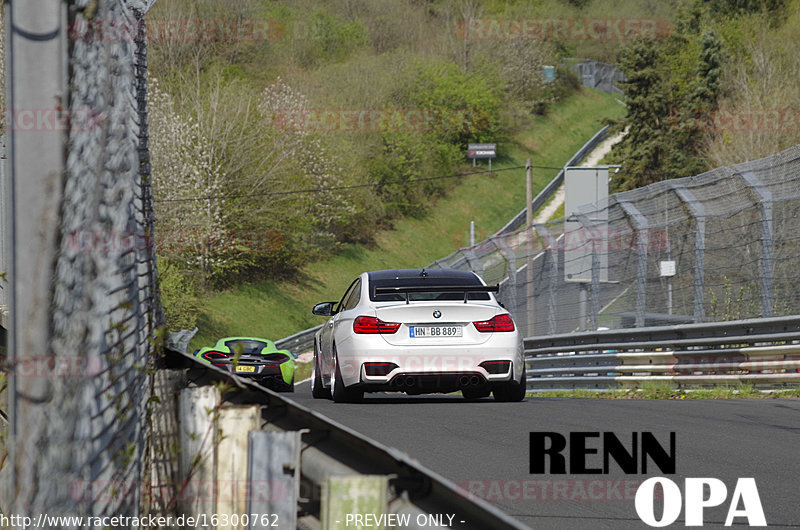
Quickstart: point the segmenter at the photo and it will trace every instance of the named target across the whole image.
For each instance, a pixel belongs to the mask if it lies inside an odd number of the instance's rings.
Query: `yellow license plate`
[[[236,368],[236,372],[239,373],[254,373],[255,371],[255,366],[237,366]]]

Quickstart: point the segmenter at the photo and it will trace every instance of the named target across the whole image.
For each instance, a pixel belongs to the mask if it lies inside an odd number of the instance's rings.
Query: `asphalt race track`
[[[667,476],[683,490],[685,477],[721,479],[727,487],[728,499],[719,507],[704,510],[705,528],[723,528],[735,484],[740,477],[754,477],[767,523],[770,528],[800,528],[800,400],[782,399],[738,400],[602,400],[528,397],[523,403],[496,403],[490,398],[466,403],[459,395],[406,397],[402,394],[367,394],[363,404],[340,404],[311,398],[309,382],[299,384],[293,399],[382,443],[400,449],[420,461],[424,465],[481,496],[534,529],[651,528],[638,518],[634,505],[634,495],[640,481],[652,476]],[[554,431],[568,436],[570,432],[611,431],[630,448],[631,433],[650,431],[665,448],[669,448],[669,432],[675,431],[676,474],[666,475],[650,462],[647,474],[625,475],[612,459],[607,474],[581,475],[530,475],[529,431]],[[602,467],[602,453],[586,457],[589,467]],[[747,527],[745,517],[734,518],[734,527]],[[684,527],[684,512],[672,527]],[[655,516],[661,518],[661,503],[656,501]],[[601,446],[596,438],[593,447]]]

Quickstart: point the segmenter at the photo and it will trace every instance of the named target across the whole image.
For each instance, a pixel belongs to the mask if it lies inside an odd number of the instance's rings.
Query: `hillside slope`
[[[422,267],[468,244],[469,221],[475,221],[478,241],[492,234],[524,207],[525,187],[524,168],[466,177],[425,215],[396,222],[394,228],[379,233],[372,247],[348,245],[329,260],[307,264],[295,280],[282,282],[264,281],[242,285],[206,297],[199,322],[199,331],[192,343],[193,347],[214,342],[219,336],[246,335],[280,338],[321,323],[322,319],[311,314],[310,310],[314,303],[338,299],[351,280],[362,271],[385,268]],[[602,125],[602,119],[620,116],[624,110],[614,96],[592,90],[585,90],[556,106],[544,117],[537,118],[532,127],[516,137],[514,144],[497,146],[507,157],[493,166],[497,170],[524,165],[526,157],[531,156],[534,166],[561,167]],[[534,189],[541,189],[558,172],[553,169],[534,169]]]

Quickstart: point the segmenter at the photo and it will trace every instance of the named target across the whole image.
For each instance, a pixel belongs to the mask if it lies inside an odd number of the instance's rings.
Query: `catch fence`
[[[583,86],[601,90],[608,93],[624,94],[617,84],[626,81],[626,76],[620,69],[613,65],[592,60],[586,59],[566,59],[564,62],[568,65],[580,79]]]
[[[795,285],[800,279],[800,244],[800,145],[769,157],[684,178],[663,181],[640,189],[614,194],[600,204],[589,204],[570,214],[577,227],[565,229],[565,218],[518,229],[504,229],[486,240],[437,261],[434,266],[475,271],[489,283],[501,283],[500,298],[528,336],[549,335],[574,331],[720,321],[800,314],[800,293]],[[529,282],[528,267],[534,272]]]
[[[10,18],[5,50],[10,72],[7,131],[10,138],[8,182],[10,227],[3,234],[9,264],[10,296],[9,354],[3,365],[8,377],[9,436],[5,440],[9,455],[3,469],[2,512],[31,516],[141,516],[148,457],[147,406],[152,394],[152,367],[162,318],[153,248],[138,244],[143,238],[131,238],[126,246],[107,239],[118,234],[151,234],[154,226],[147,129],[147,73],[144,12],[149,4],[143,0],[101,0],[6,4],[5,15]],[[63,522],[62,528],[99,527],[84,520],[83,524]],[[118,30],[111,35],[101,29],[110,26]],[[35,121],[21,121],[30,114]]]

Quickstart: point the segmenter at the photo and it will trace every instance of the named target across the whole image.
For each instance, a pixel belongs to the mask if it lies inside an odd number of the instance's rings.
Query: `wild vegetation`
[[[763,157],[798,143],[800,135],[800,86],[797,81],[800,69],[800,1],[709,0],[677,4],[673,33],[667,39],[636,42],[620,50],[619,65],[629,78],[624,85],[629,113],[619,124],[631,131],[616,148],[610,159],[623,165],[614,184],[619,191],[670,178],[694,175],[713,168]]]
[[[160,0],[149,13],[153,172],[157,203],[163,293],[170,327],[192,327],[199,310],[198,293],[214,293],[243,283],[298,278],[303,265],[361,245],[373,245],[381,232],[409,218],[421,218],[462,179],[448,178],[469,169],[463,156],[468,142],[493,141],[502,145],[529,138],[538,119],[575,95],[580,84],[563,59],[580,56],[618,65],[626,72],[627,116],[615,122],[631,132],[606,161],[623,165],[613,186],[625,189],[762,156],[797,142],[800,0],[621,0],[520,1],[481,0]],[[541,39],[520,39],[486,31],[475,38],[470,21],[506,20],[572,20],[575,35],[550,34]],[[632,41],[626,38],[585,39],[583,22],[613,15],[658,21],[658,37]],[[783,125],[739,126],[736,117],[778,110]],[[556,66],[555,82],[548,83],[541,74],[543,65]]]
[[[301,265],[342,249],[342,245],[371,243],[378,232],[406,216],[419,216],[456,184],[452,176],[469,169],[464,156],[467,142],[504,142],[533,125],[535,118],[575,92],[580,84],[569,70],[560,68],[554,83],[543,80],[542,66],[558,64],[561,57],[575,53],[554,42],[478,40],[464,38],[464,20],[470,17],[575,14],[579,8],[551,2],[551,12],[538,7],[533,12],[498,2],[393,0],[276,2],[270,1],[162,0],[149,12],[152,150],[164,298],[171,327],[191,325],[194,293],[253,279],[274,279],[294,275]],[[233,30],[230,21],[255,22],[261,30]]]
[[[451,185],[447,179],[435,179],[458,171],[467,141],[503,141],[513,131],[507,115],[515,105],[559,100],[575,86],[569,81],[545,85],[541,80],[541,65],[556,59],[551,46],[530,45],[491,61],[488,53],[456,48],[445,31],[462,18],[451,4],[436,5],[414,2],[251,2],[166,0],[157,4],[150,15],[151,35],[153,170],[163,255],[202,285],[227,285],[255,272],[273,278],[294,272],[298,266],[348,243],[366,243],[398,217],[419,214]],[[234,34],[229,41],[202,34],[197,28],[229,25],[230,21],[253,21],[270,26],[268,37],[254,33]],[[517,59],[524,57],[531,74],[502,77],[499,72]],[[206,21],[183,29],[180,21]],[[166,31],[178,20],[177,31]]]

